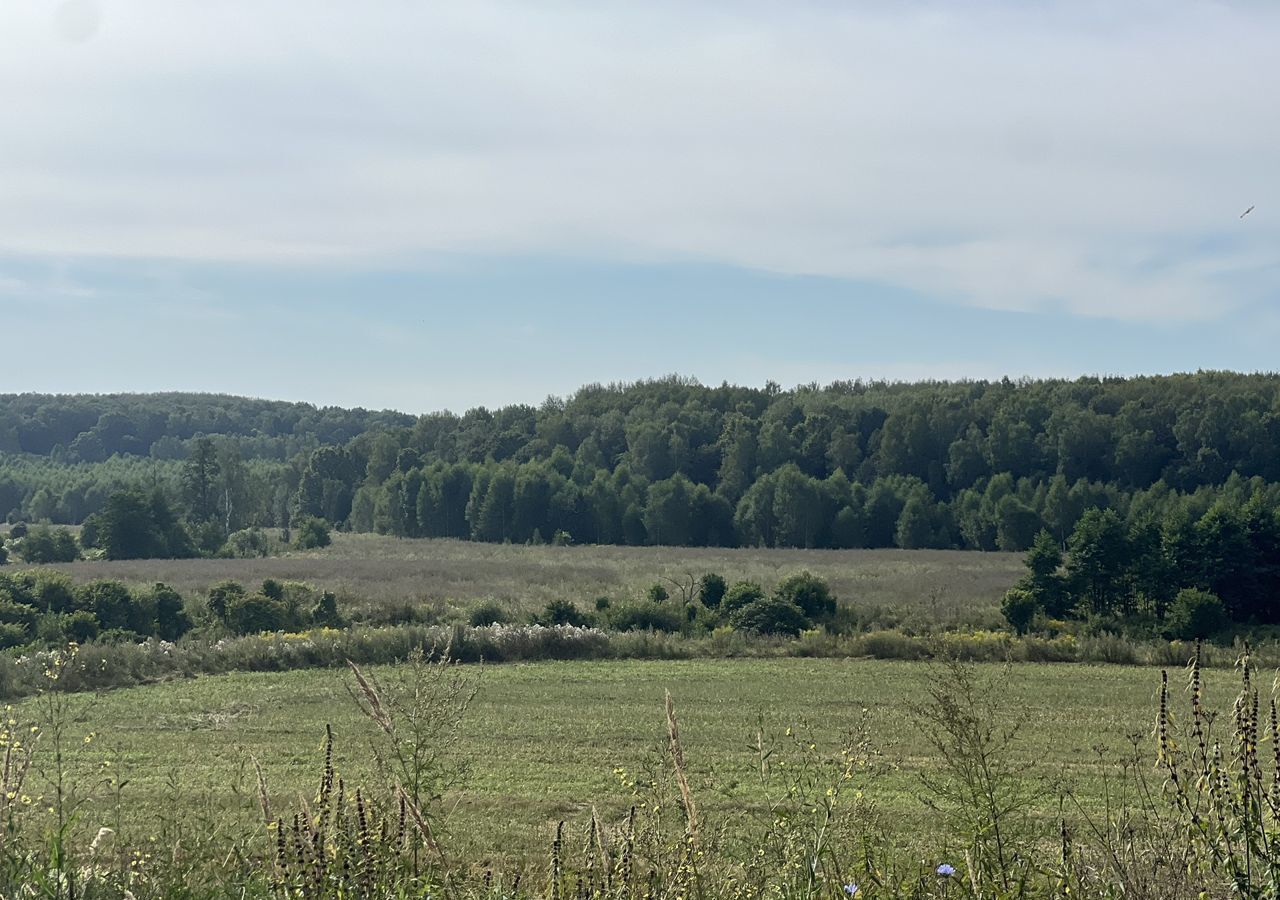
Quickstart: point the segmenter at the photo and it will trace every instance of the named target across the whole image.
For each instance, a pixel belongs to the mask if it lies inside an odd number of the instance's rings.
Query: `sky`
[[[0,4],[0,391],[77,392],[199,390],[414,412],[536,402],[592,384],[683,373],[709,384],[824,383],[843,378],[938,379],[1275,369],[1280,327],[1280,4],[1268,2],[1033,0],[787,0],[517,2],[418,0],[6,0]]]

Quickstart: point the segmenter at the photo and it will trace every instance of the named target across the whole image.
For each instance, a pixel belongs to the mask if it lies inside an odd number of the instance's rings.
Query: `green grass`
[[[414,540],[367,534],[335,534],[332,546],[321,550],[255,560],[183,560],[91,561],[55,566],[80,581],[109,577],[143,585],[162,580],[187,595],[200,592],[229,577],[251,585],[268,578],[303,581],[344,594],[353,603],[429,605],[442,615],[454,614],[483,599],[494,599],[526,613],[562,597],[589,609],[598,595],[621,599],[640,597],[647,586],[663,578],[717,571],[730,580],[753,579],[770,588],[786,575],[806,569],[827,579],[838,597],[867,611],[878,624],[933,628],[961,626],[1003,627],[999,598],[1025,571],[1019,554],[916,550],[794,550],[584,546],[563,548],[503,545],[444,540]]]
[[[924,695],[939,666],[895,661],[779,659],[771,660],[560,662],[485,667],[465,728],[472,777],[453,818],[455,842],[470,857],[540,855],[556,820],[587,817],[592,803],[618,813],[631,802],[613,769],[636,773],[663,743],[664,727],[661,705],[665,689],[675,697],[695,792],[709,810],[758,799],[751,788],[752,754],[747,750],[759,714],[775,732],[807,721],[822,743],[831,745],[865,713],[873,742],[891,766],[866,789],[899,826],[926,821],[919,773],[937,765],[906,710]],[[343,687],[344,676],[332,671],[299,671],[276,674],[235,674],[114,691],[97,697],[77,694],[73,762],[80,773],[95,772],[102,760],[118,756],[115,768],[125,776],[126,843],[142,843],[178,807],[182,816],[238,827],[257,818],[250,758],[259,759],[275,794],[285,800],[313,793],[325,723],[336,728],[338,767],[356,782],[368,777],[367,728]],[[1148,753],[1159,674],[1150,668],[1039,664],[1012,666],[1000,690],[1005,717],[1024,725],[1018,753],[1028,772],[1047,780],[1062,777],[1090,803],[1099,800],[1101,783],[1139,734]],[[112,820],[111,804],[101,799],[87,807],[80,826],[89,834]],[[1213,694],[1222,699],[1233,691],[1226,673],[1214,676]],[[99,735],[88,747],[80,741],[88,730]],[[20,706],[23,716],[33,713],[36,699]],[[995,676],[1001,667],[984,665],[982,672]]]

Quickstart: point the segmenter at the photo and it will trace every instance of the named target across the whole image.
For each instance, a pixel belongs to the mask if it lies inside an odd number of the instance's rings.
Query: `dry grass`
[[[540,608],[552,599],[566,598],[588,608],[599,595],[616,600],[639,597],[653,581],[716,571],[731,581],[748,578],[770,588],[789,573],[807,570],[827,579],[840,600],[854,603],[884,624],[915,626],[990,625],[1002,622],[998,610],[999,597],[1024,572],[1020,555],[959,551],[734,549],[588,546],[566,547],[503,545],[444,540],[414,540],[367,534],[334,534],[334,544],[322,550],[254,560],[156,560],[83,562],[53,566],[80,581],[107,577],[143,585],[163,580],[185,594],[197,593],[228,577],[251,585],[266,578],[307,581],[317,587],[380,604],[403,603],[467,606],[489,598],[525,611]]]

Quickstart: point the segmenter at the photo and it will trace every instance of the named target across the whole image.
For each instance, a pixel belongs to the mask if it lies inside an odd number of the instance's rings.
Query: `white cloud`
[[[689,260],[880,281],[995,309],[1058,307],[1083,314],[1122,318],[1209,318],[1276,289],[1278,116],[1280,13],[1264,6],[1172,0],[1161,3],[730,3],[576,4],[456,3],[145,0],[31,1],[0,6],[0,253],[365,264],[433,252],[551,253],[631,260]]]

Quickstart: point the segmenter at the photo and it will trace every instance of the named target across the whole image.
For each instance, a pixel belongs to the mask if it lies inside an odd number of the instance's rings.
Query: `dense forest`
[[[101,510],[112,494],[129,485],[166,493],[186,522],[227,534],[251,527],[285,527],[298,515],[321,517],[339,528],[490,541],[834,547],[924,547],[1025,550],[1045,528],[1063,545],[1088,508],[1111,509],[1124,522],[1199,519],[1216,507],[1280,506],[1280,376],[1202,372],[1164,377],[914,383],[844,382],[795,388],[707,387],[679,376],[618,386],[593,385],[543,404],[413,416],[209,395],[0,395],[0,512],[13,521],[78,523]]]

